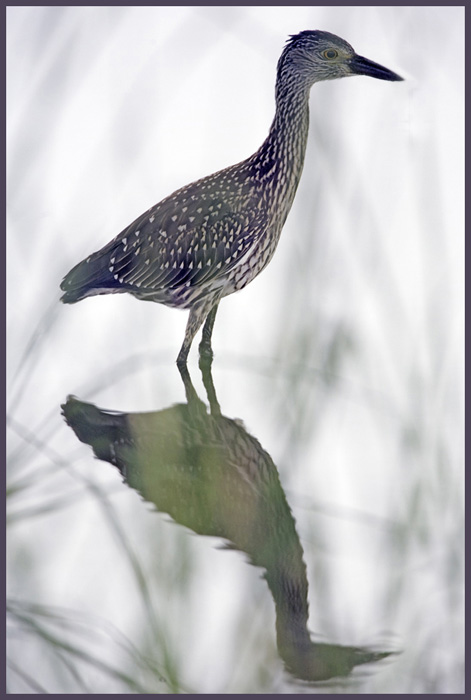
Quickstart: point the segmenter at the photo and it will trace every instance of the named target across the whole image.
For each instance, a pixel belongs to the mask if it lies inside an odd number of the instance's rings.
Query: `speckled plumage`
[[[183,344],[177,362],[184,366],[194,336],[207,317],[202,343],[210,353],[210,338],[217,306],[221,298],[243,288],[259,274],[272,258],[296,192],[303,166],[309,123],[309,92],[313,82],[362,73],[387,80],[402,80],[396,74],[355,54],[351,46],[341,39],[327,32],[307,31],[290,38],[278,63],[276,86],[276,113],[268,137],[256,153],[244,161],[183,187],[148,210],[107,245],[74,267],[62,282],[63,302],[72,303],[96,294],[127,292],[140,299],[158,302],[173,307],[191,310]]]

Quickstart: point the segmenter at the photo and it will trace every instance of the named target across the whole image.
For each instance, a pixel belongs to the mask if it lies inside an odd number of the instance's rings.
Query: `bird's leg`
[[[199,365],[202,373],[202,378],[208,399],[211,411],[211,415],[216,416],[221,416],[221,411],[219,403],[217,399],[216,393],[212,376],[211,365],[207,363],[201,362],[201,356]]]
[[[187,402],[190,412],[190,416],[195,420],[207,415],[207,409],[205,404],[198,396],[194,387],[186,364],[178,368],[184,385]]]
[[[211,368],[213,357],[213,352],[211,346],[211,337],[217,311],[218,303],[216,303],[211,310],[206,319],[202,333],[202,339],[199,348],[199,366],[202,373],[203,383],[205,387],[211,410],[212,415],[221,415],[220,407],[217,399],[212,376]]]
[[[213,358],[213,353],[211,345],[211,338],[217,310],[218,306],[217,302],[209,312],[204,325],[202,333],[202,339],[199,346],[199,366],[203,372],[203,367],[207,367],[210,370]]]
[[[188,354],[193,340],[195,336],[202,324],[207,314],[207,305],[197,306],[191,308],[186,328],[184,340],[177,358],[177,366],[182,374],[182,368],[186,367]]]
[[[187,365],[187,357],[194,337],[206,316],[206,321],[203,328],[203,336],[199,347],[200,355],[199,363],[212,414],[217,415],[221,414],[214,387],[211,371],[211,367],[213,355],[211,347],[211,336],[218,304],[217,302],[207,315],[207,306],[193,307],[190,312],[185,334],[185,338],[177,359],[177,366],[183,381],[188,404],[194,406],[201,403],[192,384]]]
[[[186,364],[178,367],[184,385],[187,402],[190,405],[194,403],[199,400],[196,391],[193,386],[189,372]]]

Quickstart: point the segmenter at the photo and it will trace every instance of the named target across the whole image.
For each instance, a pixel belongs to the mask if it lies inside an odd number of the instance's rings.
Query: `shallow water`
[[[463,223],[462,219],[463,11],[459,8],[270,8],[8,8],[9,237],[8,242],[8,502],[9,692],[110,693],[189,691],[197,693],[454,693],[463,691]],[[276,485],[275,508],[254,509],[243,489],[238,527],[237,479],[210,493],[222,530],[197,535],[172,482],[182,464],[214,465],[214,439],[210,460],[170,455],[151,441],[144,462],[152,475],[162,463],[169,496],[163,504],[128,487],[116,467],[97,458],[65,422],[60,410],[69,395],[107,411],[161,416],[188,402],[175,362],[187,314],[122,296],[94,298],[68,308],[58,304],[60,279],[74,263],[101,246],[141,212],[179,186],[249,155],[263,141],[272,116],[274,67],[287,34],[308,28],[324,28],[346,38],[358,52],[404,75],[405,83],[389,84],[363,78],[313,86],[310,137],[301,185],[272,264],[246,290],[222,301],[215,326],[213,380],[223,419],[218,428],[218,463],[236,471],[248,463],[244,484],[266,504],[274,500],[261,489],[263,464]],[[329,680],[312,682],[311,643],[318,658],[326,644],[339,665],[339,646],[401,652]],[[209,404],[197,364],[196,343],[189,361],[191,380],[208,417]],[[159,421],[144,433],[163,436],[166,447],[178,445],[182,431]],[[256,512],[259,531],[270,540],[268,560],[252,549],[260,539],[244,527]],[[440,70],[426,60],[437,31],[453,52],[442,51]],[[294,624],[285,590],[297,592]]]

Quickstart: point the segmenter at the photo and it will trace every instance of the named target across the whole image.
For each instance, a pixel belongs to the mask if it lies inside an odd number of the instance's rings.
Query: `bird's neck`
[[[289,562],[290,566],[281,566],[268,570],[265,577],[274,599],[276,611],[276,622],[277,644],[280,654],[283,658],[289,657],[298,650],[307,648],[310,644],[310,635],[307,627],[308,619],[308,603],[307,598],[308,586],[304,561],[300,558],[296,557]]]
[[[283,87],[277,84],[276,93],[276,112],[268,136],[254,157],[258,168],[266,175],[263,183],[268,195],[274,196],[280,205],[279,213],[283,224],[291,206],[302,172],[309,128],[309,89],[298,86]]]
[[[275,150],[281,155],[302,165],[304,158],[308,134],[309,122],[309,90],[295,90],[284,93],[277,93],[275,116],[270,130],[269,137]]]

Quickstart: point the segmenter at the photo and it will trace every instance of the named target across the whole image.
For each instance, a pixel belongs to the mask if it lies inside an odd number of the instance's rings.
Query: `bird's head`
[[[399,81],[403,80],[400,76],[388,69],[370,60],[356,54],[351,45],[336,35],[323,31],[304,31],[290,37],[281,56],[278,66],[278,76],[282,78],[289,73],[293,77],[302,78],[309,86],[318,81],[335,79],[355,75],[365,75],[383,80],[394,81]]]

